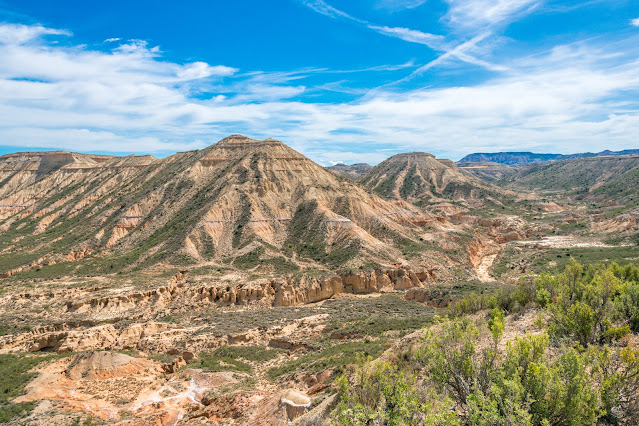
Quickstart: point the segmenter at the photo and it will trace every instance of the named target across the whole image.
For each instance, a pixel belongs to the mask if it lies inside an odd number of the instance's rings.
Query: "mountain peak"
[[[227,137],[219,141],[216,146],[249,146],[264,146],[283,145],[283,143],[275,139],[270,138],[263,140],[256,140],[240,134],[235,134]]]
[[[423,152],[399,153],[382,162],[366,173],[360,181],[364,185],[387,198],[402,199],[420,206],[424,206],[433,203],[437,204],[443,201],[464,201],[482,199],[499,193],[499,191],[476,179],[461,172],[451,160],[437,158],[431,154]]]
[[[435,155],[429,154],[431,153],[421,152],[411,152],[407,153],[400,153],[393,156],[388,159],[394,159],[415,158],[425,158],[423,157],[431,158],[435,159]]]
[[[255,142],[259,142],[246,136],[239,134],[234,134],[224,138],[217,143],[218,145],[233,144],[237,144]]]

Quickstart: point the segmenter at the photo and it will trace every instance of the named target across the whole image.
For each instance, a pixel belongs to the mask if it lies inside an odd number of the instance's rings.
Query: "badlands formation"
[[[222,424],[324,424],[337,403],[335,379],[349,372],[362,354],[376,358],[448,310],[459,297],[511,286],[525,274],[538,274],[549,265],[560,269],[571,255],[594,260],[627,259],[637,255],[637,198],[628,204],[616,178],[634,176],[638,161],[634,156],[618,156],[612,169],[604,156],[488,174],[472,173],[473,163],[456,164],[425,153],[397,154],[375,167],[324,168],[276,140],[257,141],[235,134],[203,150],[179,153],[161,160],[148,156],[119,157],[59,152],[21,153],[0,156],[0,359],[22,385],[0,408],[5,420],[17,424],[74,424],[90,422],[125,425]],[[596,161],[586,177],[572,161]],[[553,173],[574,190],[559,194]]]

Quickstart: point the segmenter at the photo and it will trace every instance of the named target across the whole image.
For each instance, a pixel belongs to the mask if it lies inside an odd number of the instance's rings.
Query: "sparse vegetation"
[[[593,265],[585,267],[573,260],[559,275],[544,275],[531,282],[521,284],[508,293],[490,296],[481,309],[493,306],[488,319],[476,325],[466,316],[445,320],[425,333],[424,340],[406,353],[399,355],[395,365],[362,365],[353,379],[340,378],[343,399],[336,413],[337,418],[346,419],[348,424],[365,424],[367,419],[391,419],[401,415],[400,424],[418,421],[428,424],[528,424],[533,425],[594,424],[600,421],[614,423],[624,421],[634,422],[639,414],[639,350],[629,345],[619,343],[624,336],[637,331],[639,303],[639,266]],[[520,336],[502,346],[505,321],[503,307],[522,308],[531,305],[543,307],[548,316],[547,328],[541,333]],[[425,403],[425,395],[440,405],[452,400],[461,416],[445,420],[426,418],[420,404]],[[401,391],[389,395],[387,386],[371,386],[373,378],[380,383],[391,379]],[[386,404],[367,404],[366,401],[387,401]],[[458,305],[469,306],[470,302],[459,301]],[[415,373],[425,381],[415,382]],[[399,406],[390,403],[386,397],[398,402]],[[486,344],[485,334],[491,336]]]
[[[247,373],[252,373],[253,369],[246,361],[259,363],[267,361],[277,357],[284,351],[277,349],[268,349],[258,346],[222,346],[214,351],[200,353],[198,358],[190,363],[191,368],[201,368],[206,371],[212,372],[232,370]]]
[[[319,372],[334,368],[339,369],[343,369],[346,365],[356,363],[359,356],[363,355],[377,358],[387,346],[388,342],[386,339],[372,340],[367,339],[363,341],[350,342],[328,346],[320,350],[302,355],[293,361],[289,361],[279,366],[269,369],[267,373],[268,377],[273,380],[289,374],[303,371],[308,372]]]
[[[637,159],[592,160],[590,169],[578,162],[535,166],[502,173],[505,183],[540,191],[520,197],[473,178],[444,161],[422,154],[393,157],[368,172],[359,183],[332,175],[286,148],[269,141],[264,147],[186,152],[121,172],[110,166],[80,173],[70,168],[64,180],[52,169],[39,169],[38,191],[12,194],[35,204],[0,220],[1,273],[24,266],[24,270],[3,279],[0,335],[10,350],[50,350],[79,341],[90,350],[105,349],[169,364],[188,351],[203,351],[176,373],[170,365],[148,367],[170,384],[159,391],[164,399],[189,393],[184,381],[193,368],[226,374],[195,375],[229,381],[207,394],[210,404],[193,418],[243,418],[241,413],[214,412],[236,403],[245,408],[250,392],[311,386],[313,407],[337,390],[340,399],[331,419],[338,424],[556,425],[636,423],[639,418],[639,353],[636,347],[639,319],[639,238],[637,231]],[[20,422],[34,404],[12,404],[32,375],[28,370],[49,357],[2,355],[0,361],[0,422]],[[137,416],[135,390],[144,385],[131,381],[131,395],[116,394],[108,401],[125,416]],[[361,294],[363,280],[367,290],[413,287],[415,275],[428,285],[390,294]],[[336,276],[343,277],[344,293],[321,301],[340,286]],[[165,287],[178,272],[188,271],[175,286]],[[316,302],[300,305],[306,293]],[[135,344],[121,343],[140,332]],[[82,391],[93,391],[88,379]],[[368,274],[376,268],[386,275]],[[86,337],[97,330],[101,338]]]
[[[13,399],[22,394],[25,386],[36,374],[28,373],[31,369],[48,358],[20,355],[0,355],[0,423],[6,423],[17,417],[24,417],[34,408],[35,403],[31,402],[21,403],[12,403]]]
[[[247,373],[251,373],[252,369],[250,365],[244,362],[229,356],[219,355],[214,352],[213,353],[201,352],[195,362],[190,363],[192,368],[200,368],[207,372],[232,371],[237,371]]]

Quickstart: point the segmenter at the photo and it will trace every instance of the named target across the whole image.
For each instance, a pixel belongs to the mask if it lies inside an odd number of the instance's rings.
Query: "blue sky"
[[[397,152],[424,151],[456,160],[469,152],[524,151],[566,153],[639,148],[639,3],[635,0],[306,0],[166,1],[146,1],[0,0],[0,153],[40,149],[62,149],[85,152],[164,155],[209,145],[232,133],[241,133],[256,138],[276,137],[323,165],[339,162],[378,162]]]

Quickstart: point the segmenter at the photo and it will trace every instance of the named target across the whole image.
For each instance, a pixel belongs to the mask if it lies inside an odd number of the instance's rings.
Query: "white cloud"
[[[303,0],[304,4],[317,12],[335,19],[345,19],[367,27],[372,30],[384,35],[401,39],[403,41],[425,45],[434,50],[446,52],[441,56],[430,63],[421,70],[423,71],[442,64],[448,59],[452,57],[465,62],[483,67],[493,71],[503,71],[504,68],[480,59],[470,54],[470,50],[487,37],[487,33],[474,37],[469,41],[460,43],[456,45],[446,40],[444,36],[428,33],[408,28],[400,27],[392,27],[376,25],[364,20],[354,17],[347,13],[337,9],[322,0]]]
[[[422,44],[434,48],[436,45],[440,50],[445,38],[443,36],[426,33],[417,30],[413,30],[408,28],[380,26],[369,24],[368,28],[372,29],[382,34],[399,38],[405,41]]]
[[[526,14],[541,4],[542,0],[446,0],[449,5],[449,10],[445,18],[452,26],[464,29],[470,29],[483,28],[500,24],[507,23],[516,17],[520,15]]]
[[[105,40],[105,44],[106,43],[116,42],[121,40],[122,39],[116,37],[114,38],[109,38]]]
[[[189,80],[205,78],[211,76],[229,76],[233,74],[237,71],[236,69],[224,66],[211,66],[204,62],[193,62],[195,63],[187,64],[177,71],[177,77],[184,80]]]
[[[46,35],[60,35],[69,36],[71,35],[70,31],[46,28],[40,25],[29,26],[18,24],[2,24],[0,27],[0,44],[8,44],[17,45],[26,43],[34,40]]]
[[[58,148],[62,147],[66,150],[75,151],[135,152],[144,153],[198,149],[205,147],[205,143],[197,140],[187,143],[177,143],[169,141],[164,141],[157,137],[139,137],[125,138],[115,133],[104,131],[94,131],[86,129],[65,128],[53,129],[25,128],[15,127],[2,132],[0,136],[0,144],[12,145],[5,142],[21,138],[24,142],[23,147],[44,148]]]
[[[428,0],[378,0],[377,7],[382,8],[393,10],[413,9],[420,6]]]
[[[639,90],[639,63],[633,47],[639,45],[636,39],[626,40],[625,48],[615,46],[615,54],[605,54],[609,46],[599,47],[587,43],[558,47],[549,52],[506,64],[508,69],[490,80],[465,87],[421,88],[404,94],[384,89],[350,102],[328,104],[288,100],[319,88],[307,85],[303,77],[323,70],[306,70],[277,73],[240,73],[232,68],[201,63],[181,64],[171,62],[139,42],[132,48],[101,51],[50,44],[43,40],[25,44],[14,37],[14,43],[0,45],[0,146],[45,147],[87,151],[121,151],[142,153],[200,148],[233,133],[247,133],[250,137],[276,137],[324,164],[337,159],[345,162],[378,161],[398,151],[428,151],[437,155],[456,159],[470,152],[525,149],[567,153],[636,147],[639,122],[636,94]],[[0,34],[8,30],[0,25]]]
[[[302,0],[302,3],[316,12],[334,18],[338,17],[343,18],[361,23],[366,23],[366,21],[356,18],[328,4],[322,0]]]
[[[326,16],[336,19],[343,19],[357,23],[386,36],[395,37],[409,42],[423,44],[432,48],[442,50],[442,44],[444,37],[440,35],[431,34],[420,31],[407,28],[382,26],[373,24],[365,20],[357,18],[328,4],[323,0],[303,0],[303,4],[315,11]]]
[[[472,39],[462,43],[449,50],[432,61],[418,68],[409,75],[398,82],[397,83],[410,80],[422,74],[435,67],[443,64],[450,59],[459,59],[463,61],[484,67],[496,71],[505,71],[506,67],[495,65],[471,56],[468,52],[475,48],[480,43],[492,34],[488,32],[486,32],[473,37]]]
[[[639,27],[639,18],[634,18],[636,19],[632,19],[630,22],[632,26]]]

